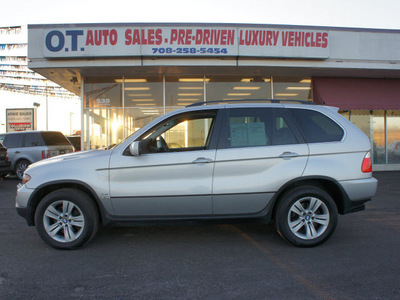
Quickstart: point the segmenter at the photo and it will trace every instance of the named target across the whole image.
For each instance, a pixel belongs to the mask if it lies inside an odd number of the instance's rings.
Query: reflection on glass
[[[387,111],[387,145],[388,163],[393,164],[400,164],[400,111]]]
[[[204,101],[204,77],[187,77],[171,76],[167,76],[165,80],[166,81],[165,92],[165,103],[167,107],[183,107],[195,103]]]
[[[94,149],[105,148],[111,145],[120,143],[123,139],[123,109],[84,109],[84,122],[85,126],[84,143],[84,149]]]
[[[164,136],[167,144],[170,149],[178,148],[184,148],[205,147],[206,145],[207,138],[212,122],[212,118],[206,118],[202,119],[196,119],[184,121],[178,124],[169,130],[165,132]]]
[[[370,138],[370,125],[371,119],[369,110],[352,110],[350,116],[350,121],[360,129]]]
[[[252,77],[246,76],[209,76],[209,80],[206,85],[207,89],[207,94],[206,101],[231,100],[254,99],[271,99],[271,81],[270,76],[266,75],[267,76],[256,76]]]
[[[346,110],[347,111],[339,111],[340,114],[348,120],[350,120],[350,111]]]
[[[125,136],[127,137],[163,114],[163,107],[153,107],[151,108],[127,108],[125,111]]]
[[[130,77],[124,78],[124,95],[125,107],[156,107],[163,106],[163,81],[162,76],[144,76],[146,77],[128,78]]]
[[[282,100],[293,100],[312,101],[311,78],[299,77],[287,77],[273,76],[273,90],[274,92],[273,99]]]
[[[385,116],[384,111],[374,111],[372,116],[373,136],[373,146],[372,144],[373,152],[373,164],[384,164],[386,163],[385,130]]]
[[[121,83],[116,81],[115,77],[93,77],[85,80],[84,89],[85,89],[84,98],[84,108],[101,108],[122,107]]]

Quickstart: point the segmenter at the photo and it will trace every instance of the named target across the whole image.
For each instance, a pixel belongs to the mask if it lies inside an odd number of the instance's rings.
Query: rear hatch
[[[60,132],[42,132],[42,136],[45,144],[46,145],[48,150],[43,152],[46,152],[42,155],[45,156],[41,158],[47,158],[59,155],[73,152],[74,148],[73,147],[66,137]]]

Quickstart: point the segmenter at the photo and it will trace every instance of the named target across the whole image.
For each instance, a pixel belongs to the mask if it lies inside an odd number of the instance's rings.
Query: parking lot
[[[69,251],[54,250],[45,245],[38,236],[34,227],[28,227],[24,219],[17,215],[14,206],[14,200],[18,179],[8,177],[0,183],[0,299],[400,299],[400,172],[378,172],[373,174],[379,181],[378,193],[373,201],[368,203],[365,211],[339,217],[338,229],[327,243],[315,248],[301,249],[292,246],[279,237],[272,225],[250,224],[131,227],[100,229],[93,241],[81,250]]]

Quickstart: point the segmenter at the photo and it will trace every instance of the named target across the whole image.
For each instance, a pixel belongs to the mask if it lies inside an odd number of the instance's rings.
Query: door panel
[[[230,110],[226,125],[221,135],[222,139],[221,144],[223,149],[217,149],[213,185],[213,213],[217,215],[230,214],[240,214],[256,213],[265,208],[277,190],[285,183],[302,175],[308,159],[308,148],[290,127],[291,122],[283,109],[267,108],[250,109]]]
[[[214,214],[219,214],[232,213],[232,210],[226,197],[216,197],[218,195],[241,194],[241,207],[243,211],[235,213],[255,213],[265,208],[271,198],[271,193],[274,194],[283,184],[293,179],[301,176],[306,166],[308,155],[308,148],[306,144],[297,144],[299,145],[281,146],[274,146],[247,148],[229,149],[218,150],[215,165],[213,190],[214,196]],[[286,152],[297,153],[297,157],[287,158],[279,157]],[[259,197],[254,197],[253,193],[260,194],[265,194],[263,203]],[[236,196],[235,202],[239,202]]]
[[[140,215],[144,216],[163,215],[196,215],[211,214],[212,207],[211,198],[212,175],[216,150],[144,154],[140,156],[122,156],[113,154],[110,167],[110,196],[117,215]],[[200,158],[208,158],[210,162],[198,163],[193,163]]]
[[[212,215],[212,180],[216,149],[210,145],[217,113],[216,111],[202,111],[182,114],[164,121],[140,137],[139,152],[134,156],[127,154],[113,153],[110,162],[110,195],[116,215],[123,216],[167,216]]]

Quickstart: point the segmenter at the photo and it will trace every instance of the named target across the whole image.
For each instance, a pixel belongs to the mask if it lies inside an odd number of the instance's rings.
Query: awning
[[[341,110],[400,110],[400,79],[375,79],[353,78],[327,78],[317,77],[312,79],[313,85],[313,99],[315,103],[337,107]]]

